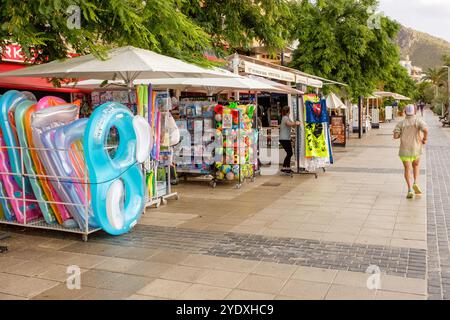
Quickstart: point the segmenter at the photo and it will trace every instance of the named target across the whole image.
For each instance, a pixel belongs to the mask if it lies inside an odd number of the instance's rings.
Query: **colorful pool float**
[[[39,217],[43,214],[46,222],[50,224],[60,223],[69,228],[99,227],[112,235],[119,235],[127,232],[135,226],[143,211],[147,192],[145,177],[142,171],[141,164],[148,159],[151,152],[157,153],[159,145],[152,138],[150,123],[141,116],[134,116],[128,108],[118,103],[107,103],[97,107],[90,119],[78,119],[79,106],[65,103],[61,98],[46,97],[36,102],[32,95],[15,91],[10,91],[0,97],[0,201],[0,218],[23,223]],[[118,131],[120,139],[114,155],[109,153],[106,144],[112,128]],[[161,124],[160,115],[156,110],[152,110],[154,130],[158,135]],[[148,93],[144,90],[143,103],[138,113],[145,114],[146,97]],[[25,186],[25,176],[29,177],[29,191]]]
[[[51,158],[57,156],[57,150],[45,150],[46,146],[42,140],[46,131],[60,127],[75,121],[78,117],[79,107],[71,104],[60,105],[34,112],[31,117],[31,126],[32,140],[35,147],[38,148],[37,153],[39,156],[40,171],[51,178],[44,179],[48,184],[51,191],[50,198],[55,200],[57,202],[62,202],[71,203],[58,191],[60,184],[60,179],[54,178],[58,176],[54,166],[53,167]],[[66,205],[59,203],[57,207],[58,212],[61,216],[62,222],[65,226],[72,227],[76,226],[72,218],[76,211],[72,205]]]
[[[143,117],[135,116],[123,105],[112,102],[97,107],[89,119],[83,142],[91,186],[92,200],[92,206],[96,218],[100,226],[109,234],[116,235],[125,233],[135,226],[143,211],[145,200],[145,179],[139,164],[145,161],[150,153],[150,128],[148,123]],[[118,149],[113,159],[105,148],[105,142],[110,130],[113,126],[118,130],[120,138]]]
[[[74,142],[81,140],[84,136],[85,130],[87,125],[88,119],[79,119],[66,125],[45,131],[42,135],[41,139],[45,147],[56,151],[48,154],[48,163],[44,164],[49,168],[50,167],[55,176],[64,177],[57,183],[53,184],[58,193],[65,202],[74,205],[67,205],[72,216],[74,218],[81,230],[85,230],[86,226],[93,227],[99,227],[93,215],[92,209],[87,200],[87,185],[83,178],[80,179],[74,167],[77,165],[72,161],[77,157],[71,157],[72,150],[71,148]]]
[[[57,202],[62,202],[50,182],[50,179],[46,178],[46,172],[39,158],[37,147],[33,142],[31,125],[33,113],[51,107],[67,103],[63,99],[56,97],[50,97],[41,98],[38,103],[27,110],[24,116],[24,124],[30,155],[34,165],[35,173],[37,174],[39,182],[42,187],[45,197],[49,204],[59,224],[63,224],[66,220],[72,220],[69,213],[63,204],[57,204]]]
[[[36,105],[33,101],[25,100],[24,102],[20,103],[15,112],[15,120],[18,138],[20,145],[23,149],[23,154],[24,168],[26,172],[30,175],[35,176],[36,174],[35,168],[32,160],[25,129],[24,122],[25,115],[28,110]],[[47,201],[39,179],[31,177],[29,180],[34,194],[38,203],[40,209],[45,220],[49,224],[53,224],[57,222],[55,215],[52,208]]]
[[[8,198],[8,202],[12,210],[7,213],[9,220],[16,220],[21,223],[39,218],[42,215],[36,202],[28,178],[22,176],[22,171],[21,154],[13,121],[15,119],[10,116],[21,103],[28,101],[25,95],[17,91],[12,90],[5,93],[0,99],[0,124],[2,134],[0,138],[0,168],[2,184]]]
[[[19,144],[17,140],[17,133],[15,128],[14,113],[16,108],[20,103],[28,100],[25,95],[18,91],[13,90],[5,93],[0,100],[0,125],[5,144],[8,148],[7,151],[12,173],[17,184],[22,185],[21,162],[21,157],[19,148]],[[25,179],[25,185],[26,189],[30,194],[31,188],[28,179]]]

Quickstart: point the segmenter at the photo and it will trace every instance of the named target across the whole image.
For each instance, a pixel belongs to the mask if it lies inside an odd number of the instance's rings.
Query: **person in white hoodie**
[[[400,139],[401,143],[400,144],[399,155],[402,162],[403,162],[405,179],[408,187],[408,191],[407,198],[410,199],[414,198],[414,194],[421,196],[422,192],[418,184],[418,180],[420,173],[420,158],[423,152],[423,146],[426,145],[428,137],[428,130],[427,125],[423,119],[423,118],[415,116],[417,111],[415,105],[408,105],[405,109],[406,118],[399,122],[394,129],[394,139]],[[413,173],[413,182],[411,178],[411,170]]]

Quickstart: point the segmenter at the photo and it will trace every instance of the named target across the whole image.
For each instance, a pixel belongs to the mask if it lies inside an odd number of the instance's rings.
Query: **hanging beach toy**
[[[255,105],[249,105],[247,108],[247,114],[250,119],[254,119],[253,118],[255,111]]]

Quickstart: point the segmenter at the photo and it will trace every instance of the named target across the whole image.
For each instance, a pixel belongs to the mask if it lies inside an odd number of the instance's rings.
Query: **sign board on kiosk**
[[[331,116],[330,119],[330,132],[331,138],[333,145],[342,146],[346,147],[346,121],[345,116]]]
[[[380,127],[380,116],[379,109],[377,108],[372,108],[372,122],[371,124],[372,128],[377,129],[381,128]]]
[[[385,119],[388,123],[389,122],[393,120],[393,107],[391,106],[386,106],[385,109]]]
[[[273,79],[290,82],[296,82],[296,76],[292,73],[283,71],[260,65],[246,61],[244,61],[245,73],[259,76],[271,79]]]

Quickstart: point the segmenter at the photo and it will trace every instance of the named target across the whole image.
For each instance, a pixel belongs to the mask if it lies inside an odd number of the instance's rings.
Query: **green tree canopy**
[[[395,89],[400,89],[398,93],[409,94],[402,89],[409,90],[412,83],[394,83],[407,80],[407,73],[399,68],[400,52],[394,41],[399,30],[399,24],[385,17],[379,17],[379,24],[373,27],[368,24],[378,4],[377,0],[318,0],[314,3],[306,0],[302,0],[296,7],[297,22],[295,35],[299,42],[298,48],[294,53],[292,67],[327,78],[347,83],[349,95],[354,99],[360,96],[369,96],[373,90],[384,84],[388,87]]]
[[[30,57],[30,50],[34,49],[34,54],[38,53],[38,58],[51,60],[66,57],[68,52],[73,51],[81,54],[92,53],[99,55],[110,46],[132,45],[190,60],[198,60],[203,50],[209,47],[209,37],[203,30],[177,9],[182,4],[183,0],[154,0],[150,1],[132,0],[54,0],[26,1],[0,0],[0,45],[4,46],[12,42],[19,43]],[[76,15],[77,11],[69,10],[74,5],[79,8],[81,18],[79,28],[68,23],[72,15]]]
[[[407,70],[398,63],[397,63],[383,81],[379,83],[379,87],[383,87],[383,90],[391,92],[400,93],[411,98],[412,99],[417,100],[417,89],[416,84],[412,78],[408,74]]]
[[[206,31],[211,37],[214,47],[219,51],[225,48],[231,49],[234,51],[245,51],[251,48],[251,47],[256,40],[268,48],[270,52],[285,48],[291,39],[292,35],[291,31],[293,26],[294,17],[292,14],[292,1],[284,0],[223,0],[219,1],[215,0],[190,0],[183,2],[182,11],[192,19]]]
[[[192,62],[205,63],[203,52],[212,50],[221,53],[225,48],[246,50],[256,40],[272,49],[282,49],[290,38],[291,22],[292,22],[291,5],[288,0],[225,0],[221,1],[203,0],[153,0],[149,1],[135,0],[44,0],[28,1],[0,0],[0,47],[13,42],[20,44],[29,57],[38,54],[37,61],[52,60],[66,57],[68,52],[76,52],[82,54],[93,53],[101,56],[105,49],[112,46],[131,45],[152,50]],[[68,22],[74,12],[68,10],[72,4],[80,8],[80,28],[69,27]]]

